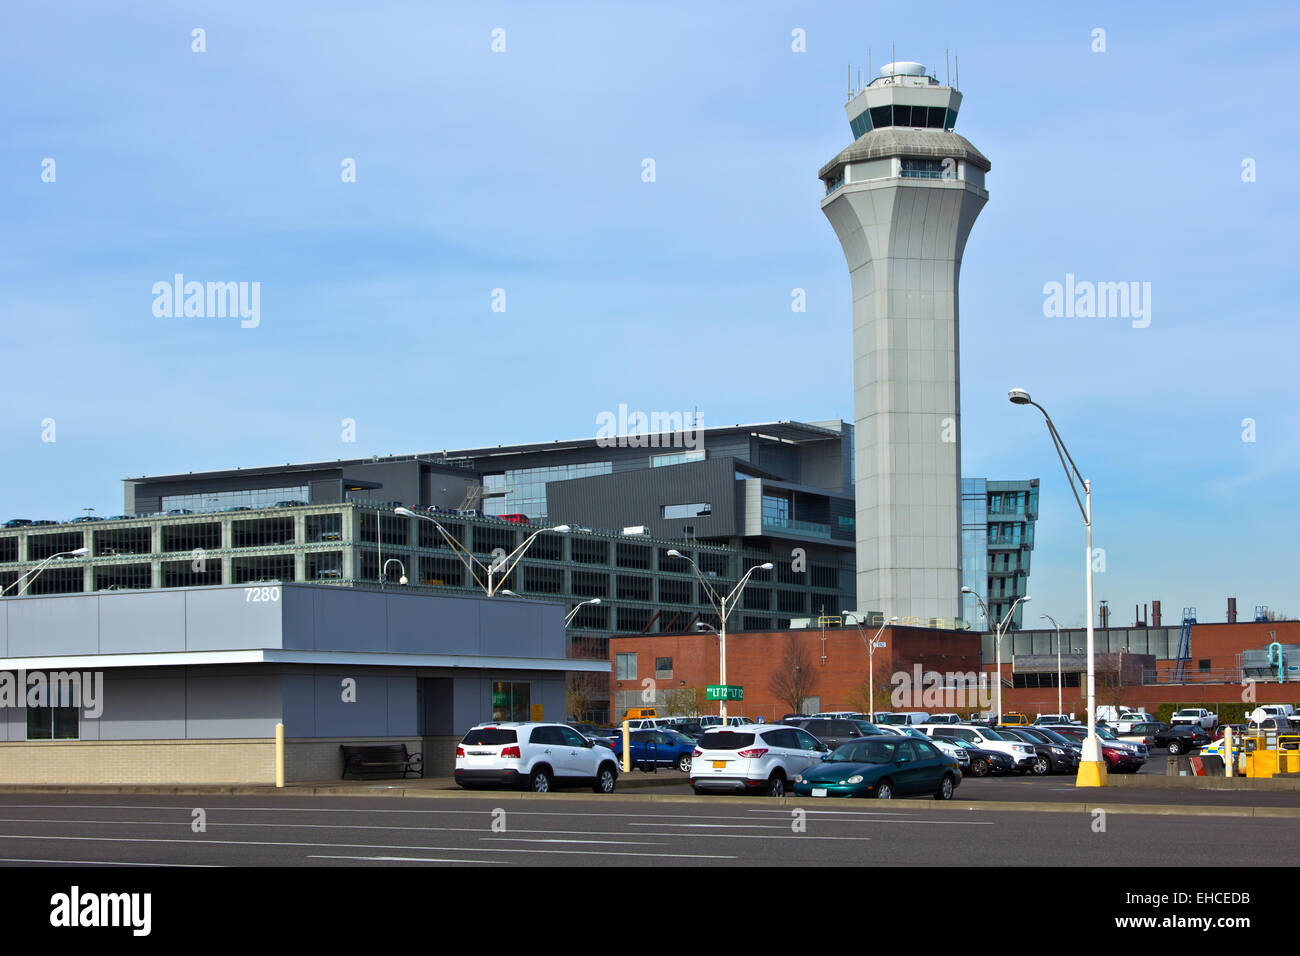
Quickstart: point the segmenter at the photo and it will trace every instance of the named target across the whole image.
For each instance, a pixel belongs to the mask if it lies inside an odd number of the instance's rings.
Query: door
[[[925,769],[917,751],[917,743],[910,739],[899,741],[895,753],[895,762],[893,775],[896,795],[903,796],[918,793],[924,789]]]
[[[565,769],[561,772],[564,776],[572,778],[594,778],[596,774],[598,758],[595,748],[587,746],[588,741],[570,727],[562,726],[557,728],[560,738],[560,746],[556,749],[560,754]]]
[[[792,729],[788,732],[794,737],[792,742],[796,748],[790,751],[790,761],[793,768],[792,773],[797,773],[820,762],[822,756],[826,751],[825,746],[812,735],[801,729]]]
[[[921,741],[914,741],[918,756],[918,774],[917,779],[920,792],[937,792],[947,769],[947,758],[938,748],[929,742]]]

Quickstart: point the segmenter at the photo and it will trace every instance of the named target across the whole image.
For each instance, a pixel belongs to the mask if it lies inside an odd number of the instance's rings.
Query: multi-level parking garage
[[[307,582],[369,587],[397,587],[405,574],[408,588],[479,592],[475,582],[433,522],[398,516],[390,508],[348,502],[129,518],[0,529],[0,586],[12,594],[40,595],[269,582]],[[735,629],[764,630],[788,626],[792,618],[839,613],[840,568],[814,560],[804,569],[760,551],[615,532],[574,529],[567,533],[542,531],[500,586],[521,596],[579,603],[598,597],[600,604],[583,604],[575,614],[574,629],[597,634],[682,632],[701,620],[717,624],[706,590],[685,560],[667,555],[672,548],[693,559],[714,589],[729,589],[750,566],[774,560],[773,572],[756,572],[730,625]],[[432,514],[453,539],[486,564],[495,553],[510,553],[540,528],[490,517],[438,512]],[[84,547],[85,556],[67,556]]]

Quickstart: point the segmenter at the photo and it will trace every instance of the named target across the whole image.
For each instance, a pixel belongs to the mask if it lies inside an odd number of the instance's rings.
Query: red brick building
[[[789,671],[791,641],[811,672],[805,692],[814,710],[856,709],[865,706],[864,690],[869,672],[867,645],[877,629],[836,628],[729,634],[727,639],[728,683],[744,687],[744,702],[728,704],[728,713],[775,720],[793,709],[773,689],[774,676]],[[719,682],[719,637],[712,633],[611,637],[611,714],[618,720],[629,707],[644,706],[645,680],[652,680],[658,707],[676,705],[689,689],[697,689],[703,713],[717,713],[717,703],[703,703],[703,688]],[[886,646],[875,651],[874,672],[877,688],[889,689],[889,676],[896,671],[912,672],[917,664],[925,671],[979,672],[979,633],[912,627],[890,627],[879,638]],[[877,707],[887,707],[884,691],[878,691]],[[635,669],[630,668],[629,655],[635,656]]]
[[[868,667],[866,643],[876,631],[849,627],[730,634],[727,641],[728,683],[744,687],[744,702],[728,704],[729,713],[774,720],[793,709],[775,688],[796,662],[807,666],[805,695],[810,708],[822,710],[865,710]],[[1139,682],[1131,665],[1117,656],[1130,629],[1098,630],[1098,704],[1110,703],[1118,684],[1121,703],[1153,710],[1161,703],[1226,703],[1242,701],[1241,653],[1265,647],[1274,639],[1283,644],[1300,645],[1300,621],[1195,624],[1191,629],[1190,653],[1181,682],[1172,682],[1173,661],[1141,657],[1149,681]],[[629,707],[646,706],[651,689],[661,711],[695,710],[716,714],[718,704],[704,701],[704,687],[719,682],[719,638],[713,633],[662,635],[611,637],[611,715],[618,720]],[[981,644],[991,640],[981,633],[912,627],[889,627],[882,633],[874,664],[879,709],[955,710],[964,714],[978,709],[971,693],[965,697],[972,706],[952,706],[950,696],[942,706],[891,707],[887,697],[891,675],[934,672],[965,674],[994,670],[993,661],[981,662]],[[1010,636],[1003,641],[1003,709],[1035,714],[1056,711],[1056,686],[1018,687]],[[1300,671],[1295,683],[1258,682],[1253,687],[1258,703],[1300,703]],[[1085,680],[1079,675],[1071,687],[1069,675],[1061,695],[1066,712],[1084,713]],[[1102,670],[1118,659],[1124,665],[1125,679],[1110,684]]]

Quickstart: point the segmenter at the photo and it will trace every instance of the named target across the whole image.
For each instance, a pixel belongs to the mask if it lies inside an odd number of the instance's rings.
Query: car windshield
[[[877,735],[882,732],[873,724],[864,720],[852,720],[853,724],[865,735]]]
[[[1037,729],[1025,728],[1018,729],[1018,735],[1025,739],[1040,743],[1050,742]]]
[[[1008,738],[991,729],[987,729],[981,728],[980,732],[986,739],[994,741],[1006,741]]]
[[[1199,716],[1199,711],[1195,709],[1185,709],[1178,712],[1177,716],[1190,716],[1195,717]]]
[[[899,728],[907,735],[924,739],[929,739],[925,733],[910,726],[903,726]]]
[[[887,740],[873,739],[853,742],[839,746],[832,754],[829,761],[836,762],[887,764],[893,761],[897,743]]]
[[[1098,736],[1108,740],[1116,740],[1118,739],[1114,733],[1105,727],[1098,725],[1096,731]]]

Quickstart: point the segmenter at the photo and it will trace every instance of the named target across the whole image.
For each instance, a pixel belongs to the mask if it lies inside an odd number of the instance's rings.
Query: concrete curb
[[[373,789],[339,786],[292,786],[281,789],[270,786],[184,785],[96,786],[80,785],[5,785],[0,793],[216,795],[389,797],[394,798],[479,800],[496,804],[514,800],[574,801],[591,799],[596,795],[579,791],[542,794],[509,790],[479,791],[382,786]],[[1040,812],[1086,814],[1096,810],[1131,815],[1245,817],[1300,819],[1300,807],[1223,807],[1199,805],[1110,804],[1093,801],[1073,802],[988,801],[940,801],[921,798],[883,803],[872,801],[872,812],[914,813],[924,811]],[[736,805],[796,808],[832,807],[852,813],[852,806],[868,801],[829,800],[807,797],[757,798],[753,796],[616,793],[599,797],[609,801],[712,805]]]

